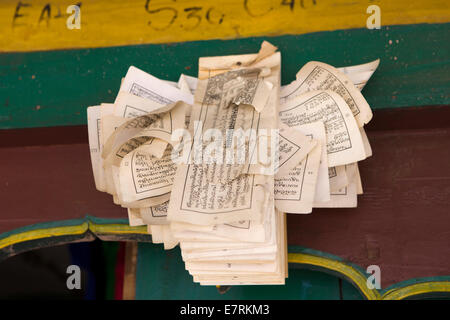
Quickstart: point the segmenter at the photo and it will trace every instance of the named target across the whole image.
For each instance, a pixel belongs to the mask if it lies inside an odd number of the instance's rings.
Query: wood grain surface
[[[448,248],[450,241],[449,223],[450,193],[450,122],[441,119],[449,119],[449,107],[437,107],[409,108],[398,110],[377,110],[368,129],[368,135],[375,155],[361,163],[360,169],[365,193],[359,197],[358,209],[314,209],[311,215],[288,215],[288,241],[290,245],[297,245],[333,254],[365,267],[371,264],[379,264],[383,270],[382,281],[383,286],[415,277],[446,275],[450,274]],[[54,145],[6,146],[0,148],[0,193],[4,202],[0,222],[0,234],[27,225],[42,222],[84,218],[88,214],[99,218],[127,220],[126,210],[113,204],[111,196],[95,190],[86,135],[79,133],[86,140],[74,143]],[[64,133],[62,128],[54,128],[59,135]],[[86,127],[80,125],[79,129],[86,133]],[[37,132],[42,129],[28,129],[33,131]]]
[[[77,50],[64,50],[45,52],[11,53],[0,54],[0,127],[5,129],[33,127],[44,127],[86,124],[86,106],[114,101],[122,78],[126,73],[129,66],[133,65],[162,79],[177,81],[180,73],[196,76],[199,57],[257,52],[263,40],[267,40],[278,46],[282,54],[282,83],[286,84],[295,79],[295,74],[308,60],[321,61],[338,67],[364,63],[380,58],[380,66],[364,89],[363,94],[373,109],[450,104],[449,86],[450,80],[450,23],[384,27],[380,30],[357,29],[315,33],[298,36],[263,37],[222,41],[218,40],[159,45],[147,45]]]

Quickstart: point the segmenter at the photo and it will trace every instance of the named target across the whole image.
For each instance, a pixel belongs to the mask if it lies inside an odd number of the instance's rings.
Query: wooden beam
[[[450,41],[443,41],[450,32],[450,24],[439,24],[384,27],[380,30],[354,29],[295,36],[287,36],[268,38],[257,38],[223,41],[212,40],[169,45],[152,45],[62,51],[0,54],[0,128],[44,127],[86,124],[86,107],[104,102],[113,102],[119,89],[121,79],[131,64],[162,79],[177,80],[181,72],[195,76],[198,68],[198,57],[257,52],[262,41],[266,39],[278,46],[282,54],[282,83],[286,84],[295,79],[296,72],[306,63],[312,60],[325,62],[338,67],[362,63],[381,58],[380,66],[363,90],[364,95],[372,109],[450,104],[449,88],[450,62],[448,58]]]
[[[359,197],[358,208],[346,209],[315,209],[311,215],[288,215],[288,241],[290,245],[307,247],[339,256],[365,267],[370,264],[379,264],[383,271],[382,280],[383,286],[414,277],[448,275],[449,257],[447,247],[449,241],[448,222],[450,168],[447,163],[450,156],[450,139],[449,106],[374,111],[374,118],[367,129],[374,155],[361,163],[360,169],[365,193]],[[41,245],[61,236],[61,241],[68,241],[63,236],[73,233],[83,236],[87,231],[102,235],[115,232],[114,241],[120,235],[122,240],[150,241],[150,235],[145,238],[145,230],[128,227],[126,210],[113,204],[111,196],[95,190],[87,140],[79,143],[56,145],[33,145],[18,147],[9,146],[0,149],[0,193],[4,199],[0,223],[0,243],[7,242],[11,244],[1,249],[7,253],[25,241],[40,241]],[[44,230],[24,227],[41,222]],[[36,134],[34,129],[26,129],[24,137]],[[88,222],[84,222],[86,215],[94,216]],[[109,228],[104,224],[109,222]]]
[[[45,0],[7,0],[0,3],[0,50],[5,52],[12,51],[26,51],[115,46],[155,43],[166,43],[198,40],[239,38],[243,37],[306,33],[342,29],[365,28],[368,17],[367,9],[369,5],[378,5],[381,11],[381,24],[385,26],[390,25],[449,22],[449,8],[446,0],[399,0],[395,1],[381,0],[370,2],[362,0],[347,1],[327,0],[259,0],[231,0],[220,4],[205,0],[186,0],[182,1],[168,0],[107,0],[85,1],[60,0],[49,2]],[[66,27],[68,22],[73,24],[72,12],[67,13],[68,6],[80,3],[80,29]]]

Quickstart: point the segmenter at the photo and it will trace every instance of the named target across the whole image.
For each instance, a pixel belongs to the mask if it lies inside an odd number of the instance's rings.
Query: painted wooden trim
[[[0,5],[0,51],[8,52],[115,46],[154,43],[167,43],[199,40],[241,38],[245,37],[290,34],[301,34],[313,32],[366,27],[366,22],[371,13],[367,13],[368,6],[374,4],[380,6],[382,26],[391,25],[426,23],[440,23],[449,21],[450,11],[446,0],[399,0],[395,1],[381,0],[370,3],[364,0],[346,1],[326,0],[230,0],[219,5],[207,0],[127,0],[110,0],[84,1],[62,0],[50,2],[46,0],[5,0]],[[80,28],[69,29],[68,25],[74,25],[74,11],[67,13],[68,7],[74,4],[80,4]]]
[[[318,251],[318,256],[306,253],[288,253],[288,262],[319,267],[332,272],[337,273],[341,276],[351,281],[362,294],[369,300],[379,300],[381,296],[379,292],[375,289],[369,290],[366,284],[367,278],[361,271],[354,267],[350,265],[337,260],[322,256],[321,257]]]
[[[351,282],[362,294],[367,300],[399,300],[424,295],[439,293],[450,296],[450,276],[414,279],[395,284],[383,290],[369,289],[366,284],[367,280],[367,276],[361,267],[347,262],[336,256],[315,250],[293,246],[289,246],[288,262],[300,267],[318,269],[338,276]],[[151,236],[147,234],[146,227],[131,227],[124,223],[107,223],[108,219],[100,219],[96,222],[97,218],[88,216],[84,219],[69,221],[63,221],[47,223],[43,223],[14,230],[6,234],[0,235],[0,251],[17,244],[35,240],[43,240],[54,237],[59,237],[73,235],[81,235],[89,231],[96,235],[117,235],[130,236],[138,234]],[[75,225],[69,225],[55,226],[55,224],[71,224],[75,221]],[[78,221],[82,222],[77,224]]]
[[[85,219],[80,219],[81,223],[79,224],[56,226],[47,227],[48,223],[43,223],[11,231],[6,234],[0,235],[0,251],[10,246],[29,241],[47,239],[45,238],[58,237],[72,235],[82,235],[89,231],[96,235],[134,235],[138,234],[143,235],[148,235],[147,230],[145,226],[139,227],[131,227],[127,224],[111,223],[97,223],[93,221],[88,217]],[[65,224],[70,223],[70,221],[62,221],[55,224]],[[55,223],[50,223],[54,225]]]
[[[341,277],[351,282],[361,293],[367,300],[400,300],[422,295],[430,295],[436,293],[444,294],[450,297],[450,276],[445,276],[413,279],[397,283],[383,290],[369,289],[366,284],[367,280],[367,276],[359,266],[343,261],[339,258],[326,253],[306,248],[294,247],[295,253],[289,253],[288,258],[288,262],[298,264],[304,266],[311,266],[322,270],[329,273],[337,274]]]
[[[425,282],[414,284],[409,285],[402,287],[400,283],[395,285],[396,288],[391,289],[382,295],[382,300],[398,300],[410,298],[414,296],[425,295],[432,293],[441,293],[450,294],[450,278],[443,278],[448,280],[446,281],[430,280]]]
[[[450,31],[450,23],[442,24],[424,24],[384,27],[380,30],[357,29],[289,36],[188,42],[168,45],[148,45],[72,50],[59,50],[43,52],[7,53],[0,54],[0,76],[4,85],[0,85],[0,129],[80,125],[86,123],[86,106],[114,101],[120,86],[120,80],[126,73],[129,66],[133,65],[162,79],[177,81],[181,73],[195,76],[198,71],[198,57],[257,52],[263,40],[267,40],[279,47],[282,57],[282,84],[287,84],[295,79],[295,74],[308,60],[322,61],[337,67],[359,64],[380,58],[380,65],[362,92],[372,109],[379,109],[418,106],[450,105],[449,85],[450,63],[448,56],[450,43],[442,41]]]

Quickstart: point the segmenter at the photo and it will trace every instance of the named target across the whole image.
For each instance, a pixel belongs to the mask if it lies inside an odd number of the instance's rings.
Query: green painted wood
[[[136,283],[136,299],[255,299],[329,299],[340,300],[344,291],[347,297],[353,298],[362,297],[355,288],[347,287],[341,290],[338,278],[322,272],[303,269],[290,269],[288,278],[285,286],[235,286],[223,294],[219,293],[216,287],[202,286],[193,282],[191,277],[185,269],[178,247],[172,250],[165,251],[161,245],[139,243],[138,248]]]
[[[177,80],[180,73],[196,75],[198,57],[205,56],[256,52],[262,40],[267,39],[279,47],[282,53],[282,82],[285,84],[294,79],[299,68],[308,61],[317,60],[340,66],[358,64],[381,58],[380,67],[363,92],[373,109],[413,106],[450,104],[449,90],[450,76],[450,24],[426,24],[384,27],[380,30],[357,29],[315,33],[303,35],[240,39],[224,41],[220,40],[202,41],[162,45],[150,45],[24,53],[0,53],[0,128],[15,128],[78,125],[86,123],[86,107],[104,102],[113,102],[122,78],[131,64],[164,79]]]
[[[340,282],[341,286],[341,290],[342,300],[364,300],[364,298],[358,290],[352,284],[347,281],[341,279]]]
[[[151,235],[139,232],[133,233],[133,228],[139,229],[139,227],[129,227],[128,219],[99,218],[87,215],[84,218],[52,221],[33,224],[10,230],[6,232],[0,233],[0,261],[16,254],[26,251],[32,250],[43,247],[54,246],[72,242],[87,241],[91,241],[97,236],[103,240],[112,241],[138,241],[147,242],[151,241]],[[94,231],[90,228],[84,232],[75,234],[70,233],[59,235],[54,235],[51,230],[54,228],[65,227],[80,227],[85,223],[92,223],[105,226],[112,224],[123,225],[129,228],[128,232],[123,234],[105,231]],[[40,230],[45,234],[35,239],[28,240],[25,238],[20,239],[26,232],[39,232]],[[10,244],[9,236],[18,236],[20,237]]]

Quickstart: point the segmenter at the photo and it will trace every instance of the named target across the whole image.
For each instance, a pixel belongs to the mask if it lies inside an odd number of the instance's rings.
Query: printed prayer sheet
[[[330,201],[324,202],[316,202],[313,207],[320,208],[352,208],[357,206],[357,180],[356,166],[353,164],[347,165],[345,167],[346,174],[349,180],[348,185],[336,191],[332,191],[330,197]]]
[[[145,223],[149,225],[153,224],[157,225],[164,224],[169,224],[168,220],[167,219],[167,213],[168,205],[169,201],[167,201],[163,203],[152,207],[148,207],[139,209],[140,215],[140,216]]]
[[[360,91],[362,90],[377,68],[378,68],[380,62],[380,58],[371,62],[359,65],[343,67],[337,68],[340,72],[345,74],[353,83]]]
[[[311,213],[314,200],[318,173],[319,171],[322,148],[319,141],[317,141],[317,145],[310,152],[305,159],[300,162],[297,166],[292,169],[286,174],[283,175],[275,174],[275,206],[280,211],[288,213]],[[311,140],[315,137],[311,134],[310,134]]]
[[[284,103],[293,98],[306,92],[316,90],[329,90],[334,92],[341,96],[347,104],[355,118],[359,127],[361,127],[372,119],[372,112],[368,104],[360,92],[346,75],[340,72],[335,68],[324,63],[312,61],[303,66],[300,71],[296,74],[297,79],[289,85],[284,87],[281,93],[281,101]]]
[[[193,98],[190,93],[184,92],[175,86],[169,84],[131,65],[120,87],[120,91],[130,93],[137,96],[154,101],[162,105],[168,105],[179,101],[183,101],[188,104],[193,104]]]
[[[101,119],[100,110],[101,106],[92,106],[87,108],[88,135],[90,150],[91,161],[95,184],[97,190],[101,191],[105,191],[105,187],[103,166],[102,159],[101,155],[102,149],[100,133],[101,125],[100,123]]]
[[[317,178],[315,191],[314,192],[314,201],[320,201],[322,202],[330,200],[330,187],[328,171],[328,158],[326,146],[326,134],[325,127],[323,122],[314,122],[312,123],[306,124],[293,127],[292,128],[299,131],[308,136],[313,137],[320,143],[321,149],[321,154],[320,161]]]
[[[132,202],[165,194],[171,191],[174,178],[177,167],[175,163],[171,161],[171,148],[167,148],[163,156],[159,158],[136,149],[125,155],[120,164],[119,178],[120,182],[121,197],[124,202]]]
[[[281,105],[279,113],[281,122],[290,127],[320,121],[325,125],[327,141],[328,166],[336,166],[356,162],[365,159],[366,155],[360,131],[352,114],[346,102],[337,94],[331,91],[310,91],[289,100]]]
[[[341,166],[331,167],[328,168],[328,173],[330,185],[330,191],[332,192],[337,191],[342,188],[348,185],[349,181],[346,174],[345,165]]]
[[[190,132],[194,135],[201,130],[218,129],[222,137],[228,138],[218,147],[229,147],[228,130],[242,131],[255,130],[257,136],[264,128],[266,136],[271,134],[271,130],[277,127],[277,120],[280,54],[273,52],[270,56],[257,62],[261,67],[236,68],[231,71],[224,70],[225,66],[233,67],[242,57],[240,56],[205,58],[200,59],[200,74],[214,75],[209,78],[199,80],[190,119]],[[218,163],[207,163],[195,164],[196,157],[205,155],[206,146],[192,144],[191,153],[193,163],[179,164],[172,192],[168,216],[169,220],[203,225],[220,224],[244,220],[262,222],[262,207],[270,193],[273,175],[253,174],[255,172],[265,172],[265,165],[259,162],[249,165],[249,161],[256,158],[255,154],[250,142],[246,140],[246,147],[245,161],[240,164],[227,165]],[[272,88],[266,87],[270,94],[256,97],[260,83],[272,83]],[[261,98],[267,103],[259,113],[252,104],[261,104]],[[269,67],[274,67],[273,71],[263,69],[266,58]],[[231,142],[231,151],[237,150]],[[222,67],[217,71],[215,62]],[[266,73],[265,77],[261,76],[262,70]],[[194,126],[201,122],[201,127]],[[256,55],[248,60],[254,60]],[[274,162],[266,165],[273,166]]]
[[[258,53],[199,58],[198,78],[180,73],[178,78],[160,79],[133,66],[129,67],[113,103],[104,103],[87,107],[88,136],[92,170],[96,189],[111,195],[113,203],[122,207],[131,228],[145,228],[154,244],[160,244],[167,251],[179,245],[186,270],[198,284],[214,286],[251,285],[283,285],[288,274],[286,214],[314,214],[314,208],[354,208],[363,192],[364,169],[359,171],[360,162],[374,154],[364,127],[372,118],[372,112],[361,92],[379,65],[380,59],[363,64],[337,68],[321,62],[311,61],[299,69],[295,81],[281,87],[281,53],[269,42],[263,41]]]
[[[275,171],[276,175],[282,176],[288,173],[303,160],[312,149],[317,145],[317,141],[312,139],[297,129],[288,127],[280,122],[279,133],[279,154],[278,167]],[[323,134],[322,136],[325,140],[325,131],[322,124]]]

